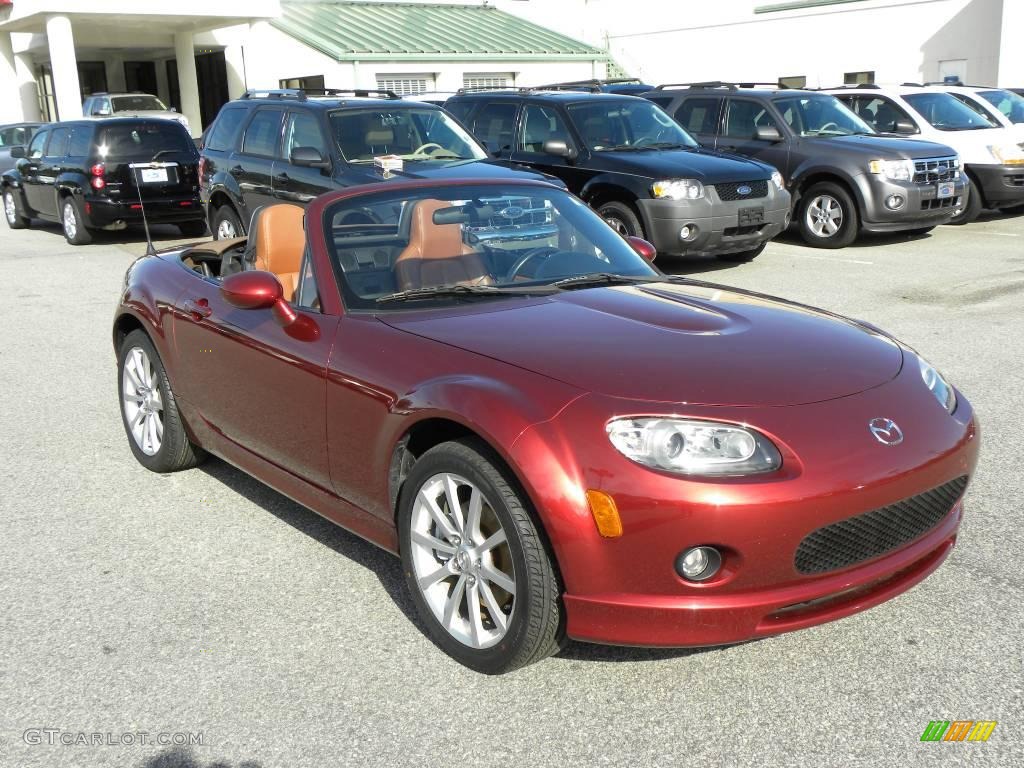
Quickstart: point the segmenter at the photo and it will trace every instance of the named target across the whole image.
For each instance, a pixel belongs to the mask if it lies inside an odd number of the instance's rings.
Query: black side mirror
[[[544,153],[565,158],[568,160],[574,160],[577,155],[576,150],[568,146],[567,142],[563,140],[547,140],[542,145],[542,149]]]
[[[775,143],[782,141],[782,136],[778,129],[774,126],[757,126],[755,133],[755,137],[757,140]]]
[[[331,168],[331,163],[316,147],[300,146],[292,149],[290,155],[290,161],[294,166],[327,169]]]
[[[895,133],[904,134],[913,134],[917,132],[917,128],[912,121],[905,119],[900,119],[894,122],[893,129]]]
[[[10,157],[14,159],[26,158],[26,147],[18,145],[11,147],[10,152]]]

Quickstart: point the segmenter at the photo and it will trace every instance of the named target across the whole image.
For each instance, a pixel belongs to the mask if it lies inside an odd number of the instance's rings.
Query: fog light
[[[691,235],[692,229],[690,225],[684,225],[680,230],[679,235],[680,239],[686,241]]]
[[[705,546],[699,546],[685,550],[676,558],[675,567],[678,574],[687,580],[696,582],[705,581],[713,577],[721,567],[721,555],[716,548]]]
[[[885,206],[891,210],[897,210],[903,206],[905,202],[905,198],[900,195],[894,194],[887,197],[885,201]]]

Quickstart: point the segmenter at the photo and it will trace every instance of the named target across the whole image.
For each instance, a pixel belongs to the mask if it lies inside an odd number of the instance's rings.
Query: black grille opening
[[[959,169],[959,160],[955,157],[948,157],[944,158],[934,158],[915,160],[914,182],[920,184],[930,184],[945,181],[952,181],[956,179]]]
[[[921,202],[921,210],[933,210],[959,206],[960,202],[960,198],[956,198],[949,198],[925,200]]]
[[[933,528],[947,516],[966,488],[968,477],[962,476],[943,485],[902,501],[820,528],[803,539],[796,552],[795,565],[797,571],[804,574],[818,574],[843,568],[877,557],[919,538]]]
[[[718,194],[720,200],[724,202],[762,198],[768,195],[768,181],[764,180],[756,181],[716,184],[715,188]],[[741,194],[738,190],[746,186],[750,191],[745,194]]]

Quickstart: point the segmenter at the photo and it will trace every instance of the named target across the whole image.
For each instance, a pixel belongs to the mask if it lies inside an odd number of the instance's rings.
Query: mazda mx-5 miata
[[[281,203],[258,211],[249,241],[218,241],[142,257],[129,268],[113,328],[123,420],[131,450],[144,466],[159,473],[193,467],[208,451],[400,558],[425,631],[440,648],[473,670],[500,674],[557,652],[567,638],[620,645],[689,646],[728,644],[819,624],[881,603],[920,582],[948,556],[958,535],[963,496],[977,461],[979,437],[971,405],[922,357],[870,324],[760,294],[665,275],[651,264],[655,253],[644,241],[624,239],[569,193],[540,181],[392,180],[320,196],[307,210]]]

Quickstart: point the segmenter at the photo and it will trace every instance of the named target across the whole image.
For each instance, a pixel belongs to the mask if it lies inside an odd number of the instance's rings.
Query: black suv
[[[204,203],[214,238],[223,239],[244,235],[256,209],[278,201],[305,205],[325,191],[381,181],[386,178],[455,178],[468,176],[497,180],[515,178],[551,179],[525,169],[515,170],[487,160],[487,153],[470,134],[437,105],[403,100],[391,91],[363,90],[284,90],[252,91],[223,107],[206,134],[201,152],[200,176]]]
[[[112,118],[61,122],[42,126],[33,136],[27,147],[13,147],[12,156],[18,158],[14,169],[4,173],[0,181],[6,219],[11,228],[24,228],[35,218],[61,223],[68,243],[78,245],[92,241],[91,229],[119,230],[142,221],[143,205],[148,223],[174,223],[186,237],[199,237],[207,232],[198,186],[198,152],[189,134],[179,123],[157,118]]]
[[[558,86],[555,90],[519,89],[500,91],[464,91],[449,99],[444,106],[481,139],[494,157],[510,164],[523,164],[561,178],[572,191],[601,214],[622,235],[643,237],[652,242],[661,255],[713,255],[729,260],[746,261],[760,254],[768,240],[781,232],[788,223],[790,201],[779,174],[768,164],[703,149],[662,110],[643,98],[599,92],[600,86]]]
[[[645,96],[668,112],[704,146],[751,157],[773,165],[782,172],[792,196],[793,216],[806,243],[815,247],[838,248],[850,245],[861,231],[876,232],[909,231],[922,233],[951,220],[966,201],[967,182],[960,170],[957,153],[945,145],[883,137],[832,96],[806,90],[756,87],[761,84],[714,83],[661,85]]]

